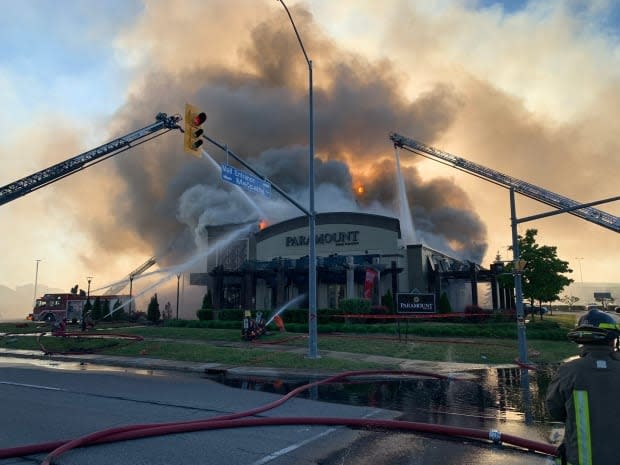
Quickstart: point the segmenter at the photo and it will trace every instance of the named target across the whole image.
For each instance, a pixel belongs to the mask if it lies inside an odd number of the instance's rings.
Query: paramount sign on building
[[[358,240],[359,231],[350,231],[346,232],[323,233],[316,235],[316,245],[325,244],[330,244],[338,246],[351,245],[355,245],[359,244],[359,238]],[[285,239],[285,246],[287,247],[308,246],[309,242],[309,236],[301,235],[296,236],[287,236]]]

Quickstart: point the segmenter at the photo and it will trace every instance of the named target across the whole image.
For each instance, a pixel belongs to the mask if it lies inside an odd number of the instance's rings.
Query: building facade
[[[468,304],[478,304],[477,286],[482,274],[479,265],[461,261],[420,244],[406,245],[402,241],[399,220],[393,217],[353,212],[337,212],[316,214],[317,298],[317,308],[336,308],[343,298],[365,298],[370,300],[372,305],[380,305],[383,295],[414,292],[435,294],[437,302],[442,292],[447,295],[453,311],[462,311]],[[298,297],[297,307],[307,306],[308,276],[308,220],[306,216],[295,218],[260,229],[257,224],[229,225],[206,228],[207,241],[215,249],[206,262],[206,273],[192,273],[190,284],[206,286],[210,290],[215,308],[243,308],[259,310],[276,309]],[[497,298],[493,298],[493,308],[497,308]],[[234,235],[243,229],[246,233]]]

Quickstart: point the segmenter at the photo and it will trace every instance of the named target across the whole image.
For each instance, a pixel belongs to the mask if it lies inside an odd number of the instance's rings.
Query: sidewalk
[[[24,350],[0,348],[0,357],[8,357],[60,362],[76,363],[82,365],[87,364],[143,370],[154,370],[173,371],[211,375],[220,375],[235,378],[252,376],[250,377],[297,379],[321,379],[334,373],[319,372],[315,370],[291,369],[282,369],[266,367],[240,366],[234,366],[217,363],[209,363],[177,361],[147,357],[148,356],[132,357],[91,354],[69,355],[46,355],[37,350]],[[396,366],[402,370],[416,370],[448,375],[459,373],[459,376],[467,376],[468,372],[492,368],[513,368],[518,366],[513,364],[499,365],[449,362],[424,361],[365,354],[335,351],[319,350],[319,356],[344,360],[368,362],[388,366]],[[261,349],[284,351],[303,355],[307,352],[306,348],[279,345],[266,347],[261,346]],[[225,342],[214,343],[222,347],[244,347],[243,343]]]

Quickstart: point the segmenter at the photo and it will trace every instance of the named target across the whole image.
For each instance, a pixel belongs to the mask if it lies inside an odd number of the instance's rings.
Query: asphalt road
[[[0,359],[0,448],[5,448],[73,438],[102,429],[130,424],[194,420],[247,410],[270,402],[280,397],[274,394],[230,388],[194,375],[139,373],[124,371],[69,371],[15,363]],[[245,465],[318,463],[322,458],[355,438],[357,434],[343,427],[299,426],[257,427],[187,433],[94,446],[69,452],[54,463],[65,464],[150,464],[241,464]],[[301,399],[294,399],[262,416],[331,416],[388,418],[388,412],[371,408],[344,406]],[[0,460],[1,465],[39,463],[45,455]]]
[[[279,395],[227,387],[197,375],[143,370],[119,369],[70,363],[0,358],[0,449],[59,440],[66,440],[111,427],[148,423],[204,419],[254,408],[278,399]],[[266,464],[375,465],[479,464],[538,465],[549,463],[541,456],[469,440],[444,438],[385,431],[350,430],[338,427],[296,425],[292,426],[256,427],[186,433],[95,446],[71,451],[59,458],[56,464],[227,464],[260,465]],[[368,407],[355,407],[302,399],[294,399],[260,416],[276,417],[307,416],[393,418],[400,413]],[[544,442],[543,434],[532,437],[533,430],[518,422],[492,424],[474,416],[433,414],[437,423],[495,429]],[[45,454],[1,460],[0,465],[41,463]],[[457,383],[451,389],[465,389],[470,385]]]

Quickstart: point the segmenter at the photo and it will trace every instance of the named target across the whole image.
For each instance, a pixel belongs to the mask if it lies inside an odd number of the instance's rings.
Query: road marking
[[[252,465],[262,465],[271,461],[279,457],[295,450],[326,435],[330,434],[339,428],[331,428],[313,437],[274,452],[251,464]]]
[[[4,381],[0,381],[0,384],[16,386],[33,388],[38,389],[56,391],[66,391],[65,389],[48,386],[36,385],[32,384],[20,383]]]
[[[336,431],[342,427],[336,428],[330,428],[327,430],[312,437],[302,441],[274,452],[266,456],[259,460],[252,463],[251,465],[262,465],[271,461],[279,457],[295,450],[307,444]],[[373,416],[380,412],[379,410],[375,410],[364,415],[363,418],[368,418]]]

